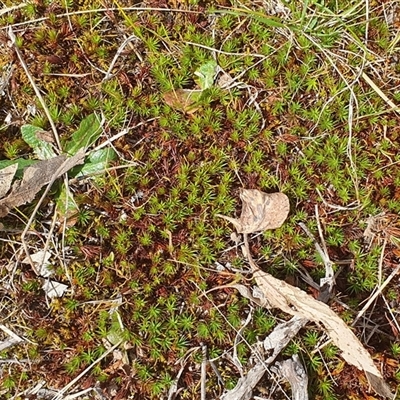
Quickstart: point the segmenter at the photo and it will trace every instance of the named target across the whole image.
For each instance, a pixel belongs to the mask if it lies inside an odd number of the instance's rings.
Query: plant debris
[[[283,193],[279,192],[275,193],[265,193],[255,189],[241,189],[240,196],[243,203],[241,215],[239,219],[229,217],[218,214],[221,217],[233,223],[238,233],[250,233],[279,228],[287,218],[290,208],[289,198]]]
[[[248,240],[248,234],[262,230],[279,228],[286,219],[289,211],[289,200],[283,193],[277,193],[268,195],[257,190],[249,190],[243,189],[240,196],[243,202],[242,214],[239,220],[227,217],[223,217],[233,223],[239,233],[244,233],[244,239],[247,256],[253,271],[253,276],[264,296],[264,307],[277,308],[286,313],[302,320],[306,319],[322,325],[334,343],[342,352],[343,358],[350,364],[365,372],[369,382],[376,393],[391,399],[393,395],[389,387],[385,382],[380,372],[376,367],[370,355],[347,325],[324,303],[315,299],[302,290],[274,277],[260,269],[251,256]]]
[[[10,194],[4,198],[0,200],[0,217],[6,216],[12,208],[18,207],[32,201],[35,197],[42,187],[58,178],[75,166],[84,162],[84,150],[78,152],[73,156],[68,158],[64,155],[57,156],[49,159],[39,161],[33,165],[26,168],[24,171],[22,180],[16,181],[13,185]]]
[[[16,163],[11,165],[0,170],[0,199],[4,197],[7,194],[11,187],[12,182],[14,178],[14,176],[18,168],[18,166]]]
[[[198,103],[202,92],[201,90],[179,89],[164,92],[163,97],[166,104],[175,109],[183,112],[189,114],[195,113],[199,108]]]
[[[293,400],[308,400],[308,377],[306,371],[303,366],[298,355],[293,355],[292,359],[288,359],[281,362],[277,362],[272,369],[273,372],[278,375],[278,379],[282,378],[288,381],[291,387],[293,395]]]
[[[262,291],[265,297],[265,306],[269,308],[277,308],[291,315],[301,318],[305,318],[318,324],[322,324],[326,332],[332,340],[335,345],[342,351],[342,357],[350,364],[365,372],[369,382],[373,389],[380,395],[391,399],[393,395],[389,387],[385,382],[380,372],[375,365],[370,355],[347,325],[324,303],[315,299],[300,289],[274,277],[271,275],[259,269],[255,263],[251,262],[253,270],[253,277]]]

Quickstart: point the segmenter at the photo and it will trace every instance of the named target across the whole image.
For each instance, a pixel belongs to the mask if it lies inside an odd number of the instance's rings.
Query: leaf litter
[[[16,172],[18,168],[18,164],[17,163],[7,166],[1,170],[0,171],[0,198],[3,198],[9,191]]]
[[[214,60],[210,60],[199,67],[194,73],[194,79],[198,87],[194,89],[175,89],[165,92],[163,96],[165,103],[172,108],[188,114],[194,114],[200,107],[200,100],[203,92],[213,86],[217,72],[217,64]]]
[[[266,193],[253,189],[241,189],[240,196],[242,203],[242,211],[239,219],[229,217],[218,214],[221,217],[232,223],[235,227],[238,233],[250,233],[267,230],[268,229],[275,229],[280,227],[286,219],[289,213],[290,206],[288,197],[284,194],[280,192],[274,193]]]
[[[5,197],[0,200],[0,217],[6,216],[12,208],[18,207],[32,201],[44,185],[54,182],[58,178],[75,166],[84,162],[85,151],[78,151],[74,156],[68,158],[64,155],[57,156],[46,160],[39,161],[33,165],[28,167],[24,170],[23,176],[21,180],[17,180],[12,186],[11,192]]]
[[[25,257],[22,263],[27,264],[33,263],[38,274],[39,275],[46,278],[50,277],[53,273],[53,271],[51,268],[51,263],[50,261],[51,255],[50,251],[40,250],[35,253],[31,254],[29,260],[29,257]]]
[[[364,371],[370,385],[376,393],[387,398],[394,398],[389,386],[385,381],[375,365],[370,355],[355,335],[342,319],[331,310],[327,304],[317,300],[302,290],[274,277],[266,272],[262,271],[254,261],[251,255],[249,247],[248,234],[271,229],[279,228],[287,218],[289,211],[289,199],[282,193],[264,193],[258,190],[241,189],[240,197],[243,203],[241,217],[237,219],[221,215],[219,216],[233,223],[238,233],[244,233],[245,252],[253,272],[253,276],[264,297],[262,305],[268,308],[277,308],[293,317],[299,322],[296,329],[307,321],[311,321],[322,327],[335,345],[339,348],[345,361]],[[251,378],[245,382],[241,379],[236,387],[225,395],[224,399],[248,399],[249,393],[242,387],[248,385],[255,387],[256,382],[252,373]],[[281,329],[281,340],[286,341],[287,329]],[[277,342],[275,335],[273,345],[282,348]],[[257,378],[261,379],[262,374],[257,373]],[[270,348],[270,340],[265,344]],[[242,289],[241,294],[247,292]],[[266,365],[261,361],[262,366]]]

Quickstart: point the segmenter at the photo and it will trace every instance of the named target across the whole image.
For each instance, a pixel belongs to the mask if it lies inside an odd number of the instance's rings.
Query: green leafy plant
[[[88,149],[100,136],[101,131],[100,124],[96,115],[92,114],[82,120],[79,128],[64,145],[63,151],[70,156],[74,156],[78,151]],[[40,160],[48,160],[57,156],[53,143],[42,137],[47,134],[41,127],[31,125],[22,125],[21,130],[22,138],[32,149],[36,156]],[[115,152],[110,148],[105,148],[90,153],[83,166],[77,167],[70,171],[70,176],[77,178],[88,175],[103,172],[110,161],[115,158]],[[62,183],[56,201],[61,216],[66,217],[73,215],[79,210],[71,192]],[[0,170],[8,165],[17,164],[17,169],[16,176],[20,176],[25,168],[29,165],[33,165],[37,162],[34,160],[16,159],[12,161],[4,160],[0,162]],[[86,214],[83,210],[79,215],[80,220],[87,220]]]

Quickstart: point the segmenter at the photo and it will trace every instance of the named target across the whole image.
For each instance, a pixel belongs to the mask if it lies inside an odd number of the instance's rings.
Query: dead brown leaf
[[[172,90],[165,93],[163,95],[164,100],[166,104],[173,108],[186,113],[191,114],[197,111],[200,108],[197,105],[200,96],[202,92],[201,90],[175,89],[177,90]]]
[[[13,184],[11,192],[8,196],[0,200],[0,217],[6,216],[12,208],[31,202],[42,187],[62,175],[77,164],[83,163],[84,157],[84,151],[80,151],[76,154],[68,159],[64,154],[47,160],[38,161],[37,163],[26,168],[23,175],[22,180],[17,181]]]
[[[229,217],[217,214],[221,217],[233,223],[238,233],[252,233],[269,229],[275,229],[280,227],[287,218],[290,208],[289,199],[283,192],[269,193],[265,193],[255,189],[241,189],[240,197],[243,203],[241,215],[239,219]]]
[[[0,199],[2,198],[7,194],[11,187],[12,181],[16,172],[18,168],[18,164],[16,163],[11,165],[7,167],[0,170]]]

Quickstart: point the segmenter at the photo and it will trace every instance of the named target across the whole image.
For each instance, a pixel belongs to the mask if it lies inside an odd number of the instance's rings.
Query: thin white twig
[[[99,145],[93,149],[93,151],[97,151],[105,147],[121,137],[125,135],[131,130],[155,120],[159,119],[159,117],[155,117],[142,122],[131,128],[126,128],[121,131],[115,135]],[[142,139],[138,142],[140,143],[143,139]]]
[[[313,242],[316,249],[322,259],[324,264],[332,263],[331,262],[329,258],[329,257],[321,247],[320,245],[304,223],[300,221],[299,225],[304,231],[307,235]]]
[[[383,263],[385,251],[387,243],[387,237],[385,237],[383,243],[379,261],[378,278],[378,286],[381,286],[382,282],[382,277]]]
[[[201,395],[200,399],[202,400],[206,400],[206,376],[207,356],[207,347],[204,343],[203,345],[202,343],[201,348],[203,354],[201,366]]]
[[[4,9],[0,10],[0,16],[9,12],[13,12],[18,9],[22,8],[28,5],[30,3],[21,3],[21,4],[10,7],[2,8]]]
[[[49,110],[30,72],[16,43],[16,37],[13,31],[11,25],[8,30],[8,35],[11,41],[13,48],[28,79],[31,84],[38,99],[50,124],[53,134],[59,150],[61,151],[61,145],[58,133],[56,127],[52,118]]]
[[[400,263],[392,272],[387,279],[383,282],[381,286],[379,286],[371,297],[361,310],[357,315],[352,324],[353,327],[357,322],[363,315],[377,297],[381,294],[384,289],[390,282],[398,272],[400,269]]]
[[[236,56],[249,57],[263,58],[264,59],[268,57],[268,56],[256,53],[244,53],[228,52],[214,48],[209,46],[203,45],[202,44],[188,41],[184,41],[183,43],[187,44],[201,48],[220,54]]]
[[[317,188],[316,187],[316,191],[324,204],[325,205],[330,208],[334,209],[336,211],[346,211],[359,209],[362,205],[359,203],[355,201],[349,204],[351,205],[347,206],[342,206],[329,203],[324,199],[319,189]],[[355,204],[357,205],[352,205]]]
[[[397,330],[397,332],[400,332],[400,327],[396,317],[393,313],[392,308],[388,303],[388,302],[385,296],[383,295],[382,294],[382,298],[387,308],[392,319],[391,322],[385,313],[386,318],[388,321],[393,331]],[[391,326],[394,325],[395,325],[395,327]],[[396,312],[397,314],[397,311]]]
[[[324,238],[320,221],[318,205],[316,203],[315,208],[315,212],[318,230],[321,242],[321,246],[323,251],[323,257],[325,269],[325,278],[321,280],[320,285],[328,284],[329,288],[329,292],[331,293],[334,283],[334,272],[332,267],[334,263],[330,260],[326,244]]]
[[[53,76],[64,77],[81,78],[91,75],[91,73],[83,73],[79,74],[67,73],[47,73],[43,72],[42,74],[46,76]]]
[[[25,341],[25,340],[16,334],[4,325],[0,323],[0,329],[4,332],[9,336],[9,338],[5,340],[0,342],[0,351],[4,350],[9,347],[13,346],[17,344]]]
[[[135,40],[140,40],[137,36],[133,34],[123,41],[123,42],[119,47],[113,59],[110,64],[110,65],[103,79],[103,81],[110,79],[112,76],[111,72],[114,67],[115,64],[122,53],[125,47],[131,42]]]
[[[118,343],[111,347],[102,355],[99,358],[93,362],[83,371],[75,378],[57,393],[58,394],[51,399],[52,400],[62,400],[63,394],[65,393],[72,387],[87,373],[97,364],[103,359],[111,353],[119,346],[121,345],[122,341],[122,340],[118,342]]]

